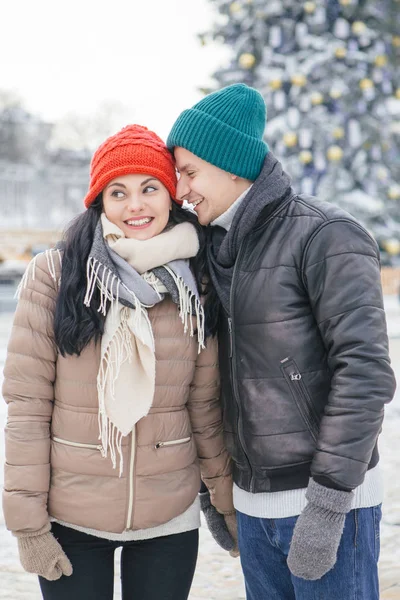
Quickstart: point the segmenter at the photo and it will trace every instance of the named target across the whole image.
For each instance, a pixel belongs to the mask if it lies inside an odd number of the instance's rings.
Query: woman
[[[194,571],[198,547],[200,467],[214,506],[228,519],[233,510],[229,459],[223,445],[215,343],[210,339],[205,350],[203,312],[195,280],[200,231],[195,219],[175,203],[176,175],[173,159],[161,139],[144,127],[132,125],[106,140],[93,155],[89,190],[85,199],[86,212],[75,218],[60,248],[35,257],[23,279],[6,361],[3,394],[9,406],[6,434],[6,459],[4,509],[7,527],[17,536],[21,562],[26,570],[38,574],[44,600],[110,600],[113,596],[114,549],[122,545],[121,574],[124,599],[187,599]]]

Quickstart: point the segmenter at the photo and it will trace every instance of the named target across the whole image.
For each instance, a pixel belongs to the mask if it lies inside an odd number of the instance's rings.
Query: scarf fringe
[[[115,401],[115,384],[119,376],[122,364],[132,360],[132,334],[128,324],[129,318],[133,314],[133,325],[138,334],[139,339],[144,342],[144,328],[150,333],[153,352],[155,346],[154,337],[147,311],[140,302],[134,293],[125,286],[114,273],[93,257],[89,257],[87,263],[87,288],[84,300],[84,305],[89,306],[93,298],[94,291],[97,285],[100,292],[100,303],[98,309],[105,317],[107,313],[107,301],[111,304],[111,318],[116,318],[116,311],[121,310],[120,323],[107,348],[102,358],[97,379],[97,386],[99,406],[98,416],[102,455],[105,459],[109,455],[115,470],[119,459],[119,477],[123,474],[122,433],[107,417],[105,404],[106,388],[109,384],[109,392],[113,401]],[[119,291],[121,284],[130,295],[135,308],[131,309],[125,306],[121,307],[119,300]],[[102,270],[101,276],[98,275],[101,268]]]
[[[132,326],[137,333],[139,339],[144,343],[144,331],[150,333],[153,352],[155,347],[154,336],[147,310],[141,303],[133,292],[110,270],[94,257],[89,257],[87,263],[87,286],[84,303],[87,307],[91,304],[96,285],[100,292],[100,301],[98,309],[103,315],[107,316],[107,302],[111,303],[109,318],[119,318],[120,322],[101,359],[97,380],[97,385],[99,408],[98,416],[99,434],[102,448],[101,452],[104,459],[109,455],[114,469],[119,465],[119,478],[123,473],[124,465],[122,447],[123,434],[109,419],[106,413],[106,394],[110,394],[111,401],[115,401],[115,385],[120,373],[121,367],[125,362],[130,362],[133,354],[132,343],[132,332],[128,323],[129,319],[133,316]],[[175,282],[179,296],[179,315],[183,324],[185,333],[190,329],[190,336],[194,335],[192,308],[194,304],[197,323],[198,341],[198,353],[204,348],[205,323],[203,308],[199,299],[189,288],[181,277],[176,275],[172,269],[165,267]],[[131,297],[134,308],[122,307],[119,302],[119,291],[121,284]],[[150,272],[146,277],[146,281],[156,290],[161,300],[162,296],[157,290],[158,279]],[[120,317],[115,313],[120,310]]]
[[[14,298],[19,299],[22,291],[24,289],[27,287],[29,280],[35,281],[36,271],[36,261],[40,253],[31,260],[26,269],[24,275],[23,275],[14,295]],[[44,252],[47,262],[48,271],[53,281],[57,284],[57,288],[59,288],[61,281],[61,275],[57,280],[56,273],[56,269],[54,261],[54,252],[56,252],[59,260],[60,268],[60,272],[61,274],[62,262],[62,257],[61,253],[59,249],[49,249]]]
[[[205,334],[205,318],[204,311],[199,298],[192,292],[181,277],[176,275],[173,270],[166,265],[164,267],[172,277],[176,285],[179,295],[179,315],[184,326],[184,333],[188,331],[189,326],[188,321],[190,324],[190,336],[193,337],[194,333],[192,313],[193,300],[195,310],[197,326],[198,346],[198,353],[205,348],[204,340]]]
[[[121,310],[121,320],[117,330],[111,340],[105,353],[102,358],[97,379],[97,386],[99,406],[98,416],[102,455],[105,459],[109,452],[114,470],[117,465],[117,456],[119,460],[119,477],[121,477],[123,472],[123,462],[122,443],[123,433],[107,418],[105,403],[106,387],[108,383],[110,387],[109,392],[113,401],[115,401],[115,383],[119,375],[122,365],[126,362],[130,362],[132,358],[132,345],[131,332],[128,325],[129,315],[130,308],[124,307]]]

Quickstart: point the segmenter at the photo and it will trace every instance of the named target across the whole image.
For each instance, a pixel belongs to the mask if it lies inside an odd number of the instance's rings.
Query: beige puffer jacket
[[[50,516],[71,524],[116,533],[129,529],[141,529],[160,525],[183,513],[195,500],[200,484],[200,467],[205,482],[211,490],[214,505],[222,514],[233,509],[229,458],[223,444],[216,343],[209,339],[207,349],[198,354],[197,340],[184,333],[176,305],[166,299],[148,311],[155,338],[156,370],[156,391],[150,414],[138,422],[134,434],[123,439],[124,472],[121,478],[109,459],[101,456],[99,445],[98,405],[96,381],[100,358],[100,344],[91,343],[79,357],[63,357],[58,353],[54,338],[53,322],[60,269],[54,271],[49,255],[41,254],[36,259],[36,267],[22,290],[9,343],[4,375],[3,395],[9,407],[6,431],[6,460],[3,505],[7,528],[17,533],[41,530]],[[52,264],[60,264],[57,256]]]

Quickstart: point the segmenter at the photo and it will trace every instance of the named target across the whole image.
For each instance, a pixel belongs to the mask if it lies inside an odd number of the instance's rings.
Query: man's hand
[[[296,576],[308,580],[315,580],[319,579],[335,566],[337,553],[344,527],[346,515],[351,508],[354,493],[327,488],[311,480],[306,493],[308,504],[298,518],[294,531],[287,562],[290,570]]]

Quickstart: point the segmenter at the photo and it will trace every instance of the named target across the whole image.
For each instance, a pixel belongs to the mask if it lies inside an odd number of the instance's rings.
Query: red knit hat
[[[119,132],[105,140],[95,152],[91,161],[89,190],[84,200],[84,205],[88,208],[99,194],[111,180],[121,175],[136,174],[152,175],[164,184],[172,197],[176,202],[176,191],[177,179],[174,161],[172,156],[164,143],[155,133],[140,125],[128,125]]]

